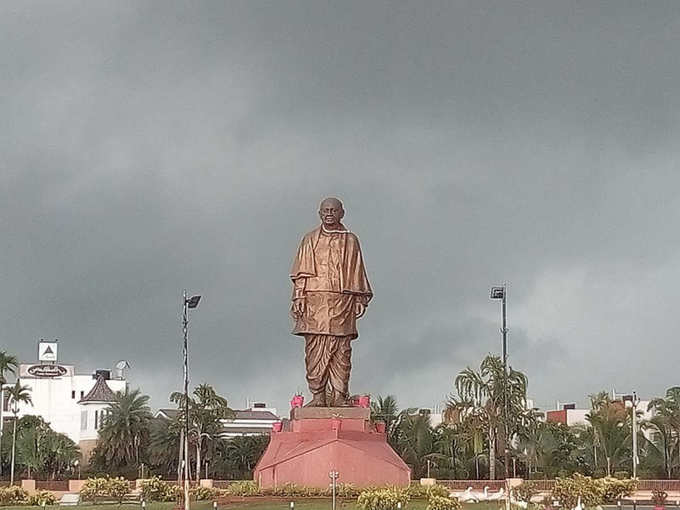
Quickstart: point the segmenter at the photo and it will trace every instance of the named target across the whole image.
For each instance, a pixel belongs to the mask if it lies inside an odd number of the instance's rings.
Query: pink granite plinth
[[[254,477],[261,487],[270,488],[289,483],[311,487],[327,488],[330,482],[329,471],[339,472],[338,483],[350,483],[358,487],[385,485],[407,486],[410,481],[410,469],[389,445],[385,433],[379,433],[369,419],[371,411],[361,408],[294,408],[291,413],[291,420],[285,422],[282,432],[272,432],[271,441],[255,469]]]

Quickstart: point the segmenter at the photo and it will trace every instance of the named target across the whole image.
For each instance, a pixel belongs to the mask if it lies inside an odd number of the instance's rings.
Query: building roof
[[[161,410],[160,408],[156,414],[156,418],[160,417],[172,420],[173,419],[175,419],[178,415],[179,411],[178,409],[166,408],[162,408]]]
[[[79,402],[79,404],[86,403],[92,403],[111,402],[115,401],[115,395],[106,382],[103,376],[99,375],[94,386]]]
[[[264,420],[268,421],[272,420],[277,421],[280,419],[276,415],[269,411],[249,410],[234,410],[235,420]]]

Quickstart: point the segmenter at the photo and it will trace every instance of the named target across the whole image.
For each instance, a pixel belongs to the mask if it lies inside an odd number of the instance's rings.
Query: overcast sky
[[[153,408],[168,406],[168,393],[181,387],[180,297],[183,287],[204,296],[190,323],[191,384],[210,382],[238,409],[251,397],[286,409],[291,394],[305,388],[302,340],[290,334],[288,271],[300,236],[317,225],[318,202],[333,194],[345,201],[345,222],[360,238],[375,297],[359,326],[360,338],[354,343],[352,392],[396,395],[401,406],[430,406],[445,399],[459,370],[500,349],[500,304],[489,299],[489,286],[508,281],[510,364],[529,375],[529,393],[544,407],[558,400],[585,402],[588,394],[604,389],[636,390],[644,397],[661,394],[678,381],[678,290],[680,286],[680,1],[579,1],[323,2],[302,2],[5,2],[0,5],[0,275],[0,347],[31,362],[40,338],[59,338],[60,360],[86,372],[129,359],[131,383],[151,395]]]

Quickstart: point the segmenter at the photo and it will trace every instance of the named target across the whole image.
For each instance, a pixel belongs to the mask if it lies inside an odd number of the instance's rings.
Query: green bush
[[[460,502],[456,499],[432,494],[428,500],[427,510],[461,510],[462,506]]]
[[[552,500],[559,501],[561,507],[566,508],[574,508],[577,504],[579,497],[583,506],[592,507],[600,505],[604,503],[604,485],[598,480],[575,473],[571,477],[563,478],[557,478],[551,496]]]
[[[253,496],[258,495],[260,491],[258,486],[256,482],[252,481],[238,481],[228,485],[224,492],[227,494],[237,496]]]
[[[108,492],[108,496],[115,501],[120,504],[121,504],[126,495],[130,492],[130,485],[128,481],[121,477],[115,477],[113,478],[109,478],[107,486]]]
[[[448,488],[440,484],[437,484],[426,486],[417,483],[409,485],[408,492],[411,499],[421,499],[428,498],[432,495],[443,497],[449,497],[450,492]]]
[[[109,497],[109,477],[98,477],[96,478],[89,478],[84,484],[80,492],[81,499],[85,501],[92,501],[95,505],[99,501],[108,497]]]
[[[307,487],[298,485],[294,483],[286,483],[272,490],[273,495],[289,497],[313,497],[326,496],[330,494],[330,489],[325,489],[313,487]]]
[[[18,486],[12,486],[4,488],[0,488],[0,506],[21,505],[25,504],[28,500],[29,495],[27,491],[22,488]]]
[[[145,501],[168,502],[176,501],[181,497],[182,490],[178,485],[169,483],[160,479],[157,475],[141,482],[141,486],[142,496]]]
[[[190,490],[190,498],[199,501],[210,500],[214,500],[218,498],[222,494],[221,490],[216,488],[202,487],[195,487]]]
[[[350,483],[340,483],[336,485],[336,493],[337,497],[344,498],[355,498],[359,496],[360,490]]]
[[[44,505],[49,506],[56,505],[58,501],[56,497],[50,492],[45,490],[40,490],[29,497],[27,504],[30,506],[40,506]]]
[[[395,510],[400,502],[403,509],[410,500],[409,490],[405,488],[389,487],[391,488],[369,489],[365,490],[360,493],[357,499],[357,506],[363,510]]]
[[[597,480],[600,485],[602,490],[602,496],[605,503],[613,504],[623,497],[629,496],[634,493],[637,488],[637,481],[633,479],[620,479],[609,477],[608,477]]]
[[[512,491],[512,496],[515,500],[523,502],[530,503],[532,497],[534,497],[538,492],[538,490],[535,482],[529,481],[523,481],[520,485],[513,488]]]

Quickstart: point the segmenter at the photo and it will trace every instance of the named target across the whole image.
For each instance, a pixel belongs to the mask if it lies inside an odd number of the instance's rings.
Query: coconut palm
[[[177,470],[180,445],[180,439],[182,428],[181,423],[176,419],[154,418],[151,423],[151,429],[149,449],[150,457],[150,462],[154,469],[163,474],[171,474]]]
[[[4,388],[4,384],[6,384],[6,374],[9,373],[15,375],[18,367],[18,361],[16,357],[7,353],[6,351],[0,351],[0,434],[3,428]],[[0,475],[2,475],[2,459],[0,456]]]
[[[225,440],[218,441],[216,445],[215,458],[215,468],[228,471],[230,476],[239,479],[247,479],[252,478],[255,465],[264,452],[269,442],[269,437],[265,435],[257,435],[253,436],[247,436],[235,437]]]
[[[632,430],[630,415],[622,403],[610,400],[606,393],[602,392],[591,397],[591,411],[586,415],[586,419],[592,427],[597,441],[595,451],[600,451],[606,462],[606,476],[611,476],[613,469],[619,466],[630,457],[630,441]]]
[[[680,424],[680,387],[672,387],[667,390],[664,398],[656,398],[650,401],[648,408],[649,411],[654,411],[654,417],[642,425],[653,432],[652,445],[662,454],[664,471],[665,476],[670,479],[680,446],[679,442]]]
[[[371,421],[381,421],[385,423],[388,440],[391,436],[393,431],[392,426],[396,419],[399,411],[395,397],[392,394],[385,397],[379,396],[378,395],[376,400],[371,402]]]
[[[139,389],[131,390],[126,388],[124,392],[120,391],[115,394],[115,400],[109,404],[108,413],[99,432],[99,442],[93,453],[93,464],[99,468],[136,470],[145,460],[150,431],[151,411],[148,405],[149,397],[140,393]]]
[[[498,434],[505,430],[504,411],[506,394],[504,389],[505,375],[503,364],[498,356],[488,355],[481,362],[479,372],[467,367],[455,379],[456,395],[451,396],[447,404],[447,415],[457,411],[466,420],[472,420],[478,423],[487,434],[489,450],[489,478],[495,480],[496,450],[505,447],[503,434]],[[527,415],[526,404],[526,393],[528,381],[523,373],[510,368],[507,377],[508,434],[510,438],[521,428]]]
[[[205,439],[211,440],[215,438],[221,429],[221,419],[231,419],[236,415],[229,407],[226,399],[217,394],[212,386],[204,383],[194,389],[188,401],[190,425],[190,433],[193,437],[196,450],[196,461],[195,466],[196,478],[199,479],[202,465],[202,452]],[[180,411],[180,420],[184,423],[185,398],[183,393],[175,392],[170,395],[170,400],[178,404]]]
[[[17,380],[13,386],[8,391],[11,410],[14,415],[12,443],[10,485],[13,485],[14,479],[15,460],[16,450],[16,434],[19,405],[20,403],[32,405],[32,399],[30,395],[30,387],[23,385]]]

